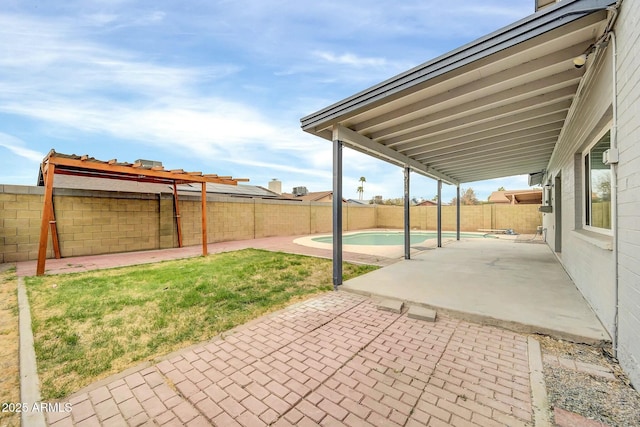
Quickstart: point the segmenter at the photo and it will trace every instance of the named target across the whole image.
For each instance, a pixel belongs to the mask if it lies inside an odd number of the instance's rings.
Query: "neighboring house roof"
[[[67,188],[71,189],[105,191],[125,192],[158,194],[159,193],[172,193],[173,189],[171,185],[165,184],[131,181],[92,177],[88,177],[59,174],[54,181],[54,188]],[[231,185],[212,183],[206,183],[206,189],[207,193],[233,197],[266,198],[271,199],[288,200],[276,193],[259,186],[245,185],[241,184],[237,185]],[[201,186],[198,184],[179,184],[177,187],[179,195],[189,195],[194,194],[199,196],[201,191]]]
[[[437,202],[429,200],[425,200],[417,204],[416,206],[437,206]]]
[[[530,189],[528,190],[517,190],[495,191],[490,195],[488,200],[489,203],[520,204],[542,204],[542,189]]]
[[[322,191],[318,192],[307,192],[306,194],[297,196],[291,193],[282,193],[281,196],[285,197],[292,200],[308,201],[325,202],[329,202],[333,200],[333,191]],[[347,200],[343,198],[343,202],[346,202]]]
[[[331,191],[323,191],[319,192],[309,192],[303,195],[299,195],[297,196],[293,194],[289,193],[282,193],[282,196],[292,199],[307,201],[319,201],[323,199],[331,199],[333,192]]]
[[[225,195],[235,197],[244,197],[267,198],[274,199],[285,200],[287,199],[274,192],[260,186],[242,185],[233,186],[221,184],[213,184],[207,183],[207,192],[221,195]],[[201,190],[199,186],[186,184],[178,186],[179,192],[200,192]]]

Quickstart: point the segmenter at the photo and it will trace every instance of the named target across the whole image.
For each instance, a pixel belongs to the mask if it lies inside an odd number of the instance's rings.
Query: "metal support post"
[[[457,185],[457,196],[456,201],[457,199],[456,208],[456,240],[460,240],[461,215],[461,208],[460,189],[460,185]]]
[[[410,258],[410,194],[410,168],[405,166],[404,171],[404,258],[408,261]]]
[[[334,139],[333,144],[333,198],[332,202],[333,214],[333,280],[334,290],[338,290],[338,286],[342,284],[342,278],[343,274],[342,267],[342,261],[343,257],[342,248],[342,230],[343,226],[342,207],[342,166],[343,144],[340,140]]]
[[[437,185],[437,247],[442,247],[442,189],[442,180],[438,180]]]

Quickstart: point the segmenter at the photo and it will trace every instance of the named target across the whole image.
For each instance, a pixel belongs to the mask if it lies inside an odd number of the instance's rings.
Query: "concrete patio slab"
[[[516,331],[546,334],[560,338],[592,344],[611,340],[608,334],[547,245],[522,243],[499,239],[469,239],[451,243],[442,248],[417,254],[410,260],[405,260],[345,282],[340,288],[347,291],[379,297],[399,299],[409,304],[415,304],[452,314],[464,319],[508,328]]]

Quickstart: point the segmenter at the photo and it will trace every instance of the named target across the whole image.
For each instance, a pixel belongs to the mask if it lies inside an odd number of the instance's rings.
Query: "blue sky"
[[[30,0],[1,0],[0,15],[0,184],[35,185],[39,163],[51,148],[66,154],[87,154],[101,160],[133,161],[140,158],[162,161],[165,167],[250,178],[250,184],[266,186],[273,177],[281,180],[285,192],[296,186],[306,186],[311,192],[331,189],[331,143],[301,131],[300,118],[533,13],[533,0],[405,0],[398,2],[391,0],[193,0],[185,1],[73,0],[49,2]],[[346,149],[345,155],[344,196],[357,199],[358,178],[366,176],[364,197],[402,197],[402,169]],[[526,176],[468,184],[482,200],[501,185],[509,189],[527,188]],[[411,197],[432,198],[436,192],[436,182],[412,173]],[[444,185],[443,200],[451,200],[456,188]]]

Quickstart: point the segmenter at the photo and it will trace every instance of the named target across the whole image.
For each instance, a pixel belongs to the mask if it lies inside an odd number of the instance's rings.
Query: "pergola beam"
[[[180,169],[168,171],[164,170],[145,169],[134,165],[128,166],[83,160],[56,156],[54,152],[46,161],[50,164],[55,165],[60,168],[72,168],[80,171],[84,170],[89,171],[100,171],[114,174],[133,175],[164,179],[179,182],[208,182],[232,185],[237,185],[238,180],[236,180],[231,177],[217,177],[205,176],[200,173],[196,174],[191,173],[187,173]]]

